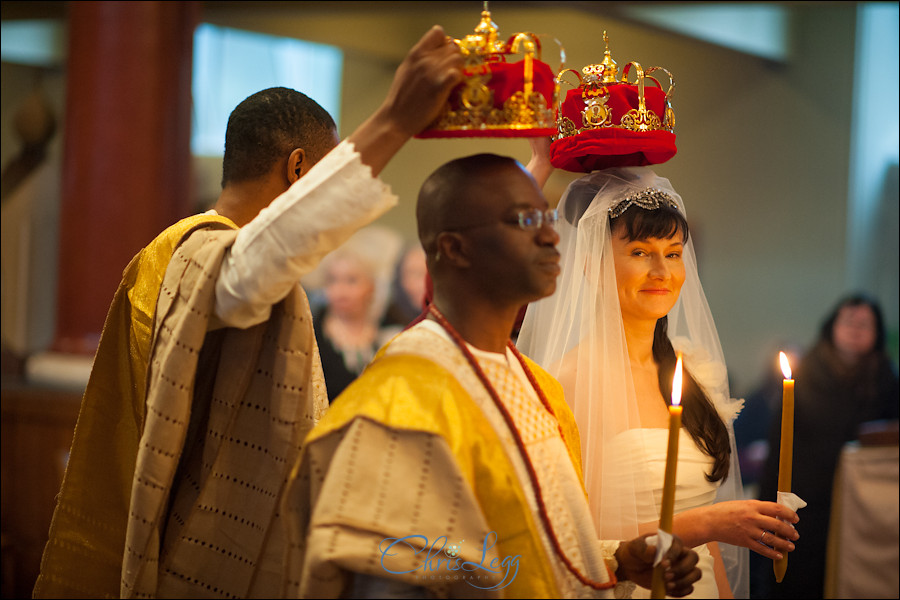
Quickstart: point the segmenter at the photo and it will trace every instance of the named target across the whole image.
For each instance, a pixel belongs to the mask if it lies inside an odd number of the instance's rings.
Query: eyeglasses
[[[501,220],[500,222],[512,225],[516,225],[524,230],[536,230],[542,227],[545,223],[554,228],[558,222],[559,218],[557,209],[549,209],[545,211],[538,209],[521,209],[515,213]],[[482,223],[480,224],[466,225],[455,227],[449,230],[463,230],[492,225],[495,223]]]
[[[516,222],[519,227],[525,230],[530,230],[539,229],[545,223],[554,228],[558,222],[559,218],[557,209],[549,209],[545,211],[537,209],[532,209],[528,210],[521,210],[516,213]],[[514,223],[511,220],[506,222]]]

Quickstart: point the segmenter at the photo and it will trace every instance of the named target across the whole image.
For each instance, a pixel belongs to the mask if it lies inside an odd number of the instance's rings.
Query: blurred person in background
[[[864,293],[855,293],[840,300],[823,322],[817,341],[803,358],[795,372],[794,446],[791,491],[808,502],[800,526],[805,542],[790,556],[789,567],[782,583],[775,583],[770,561],[754,561],[755,597],[802,598],[822,598],[824,594],[826,555],[834,476],[841,450],[848,441],[859,439],[860,425],[873,421],[898,419],[898,375],[886,349],[886,333],[881,309],[876,301]],[[777,489],[781,418],[776,416],[771,422],[769,441],[770,451],[760,483],[760,499],[775,499]]]
[[[393,325],[405,327],[423,312],[425,300],[427,270],[426,266],[425,253],[420,244],[417,242],[408,246],[397,263],[390,291],[390,300],[382,324],[387,325]]]
[[[391,277],[401,243],[399,235],[388,229],[376,225],[359,230],[346,242],[323,259],[320,270],[324,278],[322,290],[324,304],[313,314],[314,328],[319,347],[329,402],[333,401],[361,372],[374,356],[376,351],[400,330],[400,326],[381,326],[387,305]]]

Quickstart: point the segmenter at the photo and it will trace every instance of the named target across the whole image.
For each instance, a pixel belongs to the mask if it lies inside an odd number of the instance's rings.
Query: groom
[[[557,382],[533,362],[519,354],[509,340],[520,306],[554,293],[559,269],[557,218],[532,177],[514,159],[484,154],[450,161],[424,182],[417,204],[418,230],[435,290],[429,316],[394,339],[336,401],[309,437],[282,507],[292,526],[291,593],[304,597],[422,597],[431,593],[443,596],[559,597],[631,595],[624,587],[650,584],[655,547],[645,536],[626,542],[596,540],[583,488],[578,431]],[[676,538],[665,557],[668,596],[686,596],[700,576],[696,555]]]

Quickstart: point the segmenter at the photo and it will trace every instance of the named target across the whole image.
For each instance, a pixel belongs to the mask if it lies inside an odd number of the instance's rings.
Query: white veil
[[[562,382],[580,431],[586,488],[599,538],[628,540],[638,535],[640,497],[636,490],[653,489],[640,479],[645,476],[640,469],[624,468],[614,440],[619,433],[641,427],[619,305],[609,227],[609,208],[626,196],[651,187],[667,192],[686,216],[683,201],[666,178],[658,177],[649,167],[623,167],[596,171],[570,183],[559,205],[559,225],[562,272],[554,295],[529,305],[516,346]],[[741,499],[743,495],[732,423],[743,403],[730,397],[724,359],[717,332],[699,279],[693,245],[689,238],[683,253],[686,276],[678,301],[669,314],[669,336],[676,350],[684,352],[684,365],[709,396],[726,425],[731,441],[731,461],[729,474],[718,489],[716,501]],[[734,597],[749,597],[748,549],[719,543]]]

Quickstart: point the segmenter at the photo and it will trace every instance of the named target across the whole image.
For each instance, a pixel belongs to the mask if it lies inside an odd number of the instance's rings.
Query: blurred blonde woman
[[[402,242],[398,233],[380,226],[370,226],[359,231],[346,242],[323,259],[317,274],[320,279],[321,307],[313,313],[314,327],[322,363],[329,402],[333,401],[362,371],[380,347],[399,331],[400,327],[386,327],[381,324],[388,302],[390,282]]]

